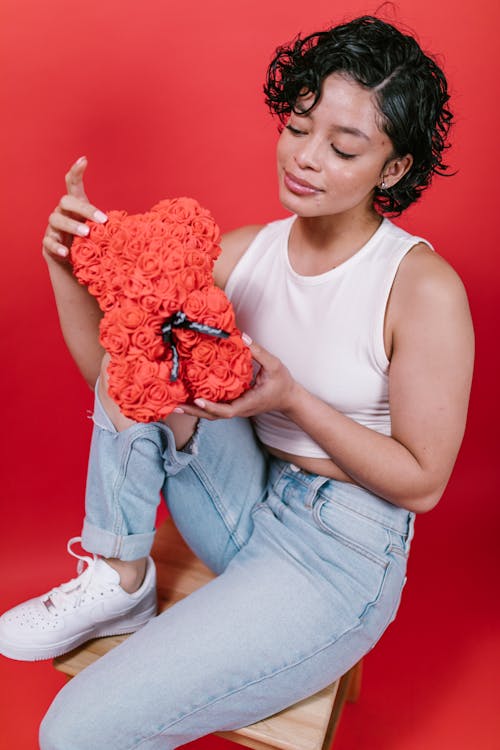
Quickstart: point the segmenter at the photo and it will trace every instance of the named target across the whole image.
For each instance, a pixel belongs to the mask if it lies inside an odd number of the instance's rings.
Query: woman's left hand
[[[249,417],[263,412],[276,411],[286,412],[292,408],[299,387],[288,370],[279,359],[257,344],[253,342],[249,346],[253,358],[260,366],[253,386],[240,397],[229,403],[216,403],[201,399],[195,399],[194,404],[184,404],[174,411],[182,413],[211,420],[236,417]]]

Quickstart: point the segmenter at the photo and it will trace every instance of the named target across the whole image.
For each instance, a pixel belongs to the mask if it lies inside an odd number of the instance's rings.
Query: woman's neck
[[[347,260],[363,247],[381,224],[382,218],[374,210],[361,217],[343,216],[304,217],[298,216],[293,225],[289,241],[289,259],[293,268],[297,273],[307,276],[318,275],[334,268]]]

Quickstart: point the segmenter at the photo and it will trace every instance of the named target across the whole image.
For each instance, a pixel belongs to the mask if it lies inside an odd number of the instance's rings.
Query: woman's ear
[[[388,189],[393,187],[410,169],[413,163],[413,157],[410,153],[403,156],[390,159],[384,166],[378,187],[382,189]]]

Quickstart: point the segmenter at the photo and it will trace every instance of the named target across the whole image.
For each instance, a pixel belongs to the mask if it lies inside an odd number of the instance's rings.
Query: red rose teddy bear
[[[165,417],[178,405],[199,398],[215,401],[232,401],[249,387],[252,377],[251,355],[235,323],[234,311],[224,292],[215,286],[212,274],[214,262],[220,252],[220,232],[209,212],[190,197],[162,200],[145,214],[128,215],[123,211],[110,211],[105,225],[87,221],[90,231],[87,237],[74,239],[71,255],[75,277],[96,297],[104,315],[100,325],[100,341],[111,357],[108,369],[110,394],[125,415],[139,422],[150,422]]]

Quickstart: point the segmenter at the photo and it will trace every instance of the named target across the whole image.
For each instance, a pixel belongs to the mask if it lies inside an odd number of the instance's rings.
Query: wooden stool
[[[216,733],[220,736],[242,745],[259,750],[278,748],[282,750],[328,750],[345,701],[355,701],[359,695],[361,676],[361,661],[339,680],[313,696],[271,717],[239,730]],[[158,529],[152,552],[157,568],[159,604],[161,612],[212,579],[214,575],[187,547],[171,520],[167,519]],[[54,667],[71,677],[124,640],[128,636],[116,636],[93,640],[65,655],[54,659]]]

